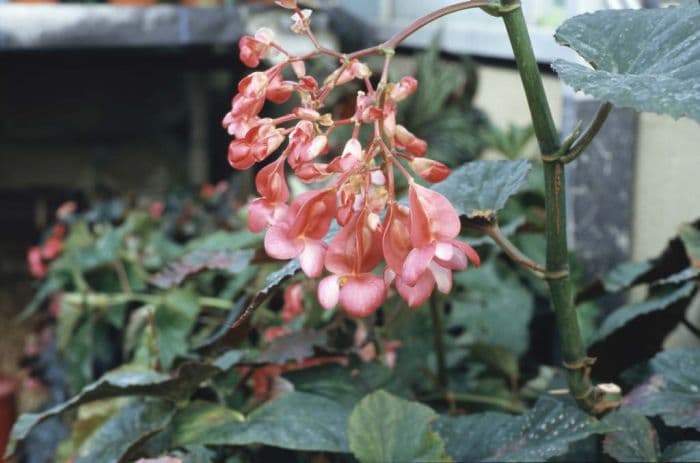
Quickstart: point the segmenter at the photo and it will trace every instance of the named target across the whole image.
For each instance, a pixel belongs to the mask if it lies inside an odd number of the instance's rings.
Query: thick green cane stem
[[[558,134],[553,121],[521,7],[502,14],[527,98],[535,132],[542,155],[557,153],[560,145]],[[548,280],[552,301],[561,338],[564,361],[567,366],[569,389],[581,408],[590,411],[596,406],[595,391],[588,376],[589,367],[585,349],[573,302],[570,278],[568,277]],[[567,224],[566,219],[564,165],[559,162],[545,162],[544,168],[545,184],[546,230],[547,253],[546,266],[549,273],[568,271]],[[518,0],[502,0],[505,7],[519,4]]]

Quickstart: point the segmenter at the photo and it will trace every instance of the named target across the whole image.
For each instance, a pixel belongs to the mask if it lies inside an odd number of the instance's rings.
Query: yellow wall
[[[632,254],[635,259],[642,259],[655,256],[665,247],[667,240],[676,234],[678,224],[700,218],[700,125],[691,119],[680,119],[676,121],[668,116],[645,113],[640,116],[636,165],[632,239]]]

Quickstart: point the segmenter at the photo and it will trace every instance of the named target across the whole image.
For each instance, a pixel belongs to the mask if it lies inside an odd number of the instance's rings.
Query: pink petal
[[[421,248],[415,248],[411,250],[404,262],[401,277],[409,285],[414,285],[426,270],[435,254],[435,243]]]
[[[288,226],[284,223],[280,223],[269,228],[264,239],[264,245],[267,255],[276,259],[280,259],[284,260],[296,257],[304,250],[304,242],[296,238],[290,240],[287,235]]]
[[[386,288],[383,279],[371,274],[363,274],[355,276],[349,276],[340,290],[340,305],[350,314],[357,317],[366,317],[379,308],[386,298]]]
[[[336,275],[332,275],[322,279],[319,283],[317,293],[319,302],[324,309],[329,310],[336,306],[338,302],[340,289],[339,282],[339,277]]]
[[[256,233],[263,231],[270,221],[273,215],[274,209],[264,198],[258,198],[250,203],[248,210],[248,228],[251,232]]]
[[[412,246],[409,234],[409,220],[408,213],[397,205],[393,203],[390,207],[385,220],[383,240],[383,253],[388,266],[398,275],[402,272],[404,262]]]
[[[480,264],[480,258],[476,251],[472,247],[465,243],[458,240],[451,240],[451,243],[456,247],[463,251],[468,258],[470,262],[474,265],[478,267]]]
[[[453,252],[451,257],[449,260],[445,260],[436,258],[435,261],[445,268],[452,270],[463,270],[467,268],[468,263],[467,258],[462,249],[457,247],[453,247]]]
[[[396,282],[396,286],[397,290],[403,299],[405,299],[410,307],[415,308],[419,307],[425,303],[432,293],[435,286],[435,280],[431,272],[424,272],[414,286],[410,286],[405,283],[402,278],[397,277]]]
[[[450,292],[452,288],[452,271],[432,261],[429,267],[432,274],[435,280],[438,290],[444,294],[446,294]]]
[[[429,224],[430,232],[435,239],[448,240],[455,238],[459,233],[461,228],[461,224],[458,216],[454,208],[449,201],[441,194],[429,189],[413,183],[411,186],[409,199],[412,212],[411,218],[414,219],[414,208],[417,214],[419,212],[425,217],[417,217],[421,220],[416,224],[423,227],[422,221],[426,219]],[[412,222],[411,227],[411,234],[415,246],[420,246],[416,240],[425,240],[424,236],[425,230],[418,229],[414,232],[414,225]],[[419,233],[417,234],[414,238],[414,233]]]
[[[310,278],[316,278],[322,273],[326,249],[326,245],[322,241],[306,240],[304,242],[303,250],[299,255],[302,271]]]
[[[453,248],[452,244],[445,242],[438,242],[436,248],[435,252],[435,256],[439,259],[448,261],[452,258],[453,252]]]

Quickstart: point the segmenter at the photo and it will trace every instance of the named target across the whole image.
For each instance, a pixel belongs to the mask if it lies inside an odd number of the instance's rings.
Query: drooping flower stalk
[[[228,160],[234,169],[248,169],[264,161],[281,148],[282,155],[258,171],[255,183],[260,196],[249,205],[249,229],[254,232],[266,231],[265,248],[268,255],[277,259],[299,258],[303,272],[310,278],[321,277],[325,268],[330,274],[321,280],[317,290],[322,307],[330,309],[338,304],[353,316],[366,317],[382,305],[392,285],[411,307],[421,306],[436,289],[446,294],[452,289],[452,270],[464,270],[470,262],[479,265],[479,257],[471,247],[456,239],[460,231],[460,220],[454,208],[445,197],[416,183],[414,175],[433,183],[445,180],[451,171],[444,164],[426,158],[428,144],[396,121],[397,105],[417,91],[418,81],[407,75],[396,82],[388,81],[393,48],[400,40],[351,56],[321,47],[310,27],[311,11],[299,9],[294,1],[279,1],[280,6],[292,10],[292,30],[309,38],[316,50],[296,57],[275,41],[270,29],[261,29],[253,36],[243,37],[239,43],[241,61],[250,67],[257,67],[261,61],[275,54],[279,63],[266,70],[254,72],[242,79],[222,124],[234,138],[229,147]],[[357,92],[352,117],[336,120],[325,108],[327,99],[334,89],[358,81],[363,89]],[[338,67],[320,82],[306,73],[305,62],[319,56],[329,56],[338,60]],[[283,103],[293,98],[296,106],[289,114],[273,119],[260,115],[265,102]],[[329,146],[329,134],[340,125],[353,125],[352,135],[338,151]],[[409,185],[409,206],[398,205],[395,187],[395,170],[406,177]],[[385,58],[381,75],[374,86],[371,77],[371,68],[360,59],[370,54],[383,54]],[[292,198],[287,183],[286,170],[313,188]],[[371,138],[364,145],[359,139],[362,126],[370,127]],[[341,228],[328,244],[325,240],[334,221]],[[466,2],[459,8],[479,6],[480,2]]]

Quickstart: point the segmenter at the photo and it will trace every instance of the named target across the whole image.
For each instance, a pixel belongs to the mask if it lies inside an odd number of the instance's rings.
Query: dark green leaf
[[[653,374],[647,381],[630,392],[624,399],[624,406],[649,416],[659,415],[668,426],[692,427],[700,430],[700,349],[694,349],[680,349],[662,352],[656,355],[650,362],[650,367]]]
[[[275,291],[279,288],[284,281],[295,274],[301,269],[299,259],[293,259],[280,269],[269,274],[265,280],[263,287],[255,294],[239,317],[232,323],[229,329],[236,327],[243,321]]]
[[[165,369],[170,369],[176,357],[185,354],[188,349],[187,338],[196,320],[199,310],[198,302],[194,293],[184,290],[174,290],[165,295],[163,304],[157,307],[154,314],[154,323],[156,330],[157,343],[161,364]]]
[[[404,462],[427,461],[446,461],[442,439],[430,429],[430,424],[437,416],[433,410],[422,404],[401,399],[381,390],[367,396],[356,405],[349,419],[348,436],[350,447],[355,457],[363,463]]]
[[[119,250],[123,237],[123,231],[108,226],[101,235],[95,240],[94,245],[89,245],[72,249],[63,254],[51,264],[51,270],[61,270],[70,271],[74,269],[86,272],[113,263],[119,257]]]
[[[661,311],[685,299],[689,299],[694,291],[695,287],[694,283],[687,283],[681,287],[663,296],[658,297],[642,302],[632,304],[618,308],[605,319],[594,337],[593,342],[599,341],[609,336],[626,325],[628,323],[635,319],[656,311]]]
[[[208,251],[227,251],[255,247],[261,243],[263,235],[259,234],[254,234],[246,230],[240,230],[242,231],[230,232],[219,231],[206,236],[189,241],[187,245],[187,251],[194,251],[201,250]]]
[[[674,463],[675,462],[687,462],[700,461],[700,441],[683,441],[672,444],[665,449],[661,457],[661,461]]]
[[[665,338],[681,321],[696,291],[695,283],[689,282],[680,287],[664,288],[665,292],[657,292],[649,300],[624,306],[612,312],[593,335],[589,350],[589,355],[599,358],[593,366],[593,375],[603,378],[615,378],[628,368],[647,360],[660,350]],[[634,347],[630,348],[631,341]]]
[[[291,392],[274,401],[262,405],[242,421],[238,414],[215,407],[195,402],[175,416],[173,437],[174,445],[179,446],[191,444],[206,445],[251,445],[260,444],[296,450],[339,452],[348,452],[347,437],[347,421],[350,413],[349,409],[327,398],[299,392]]]
[[[577,16],[568,20],[558,29],[555,37],[559,43],[572,48],[593,65],[594,69],[558,59],[553,65],[562,80],[571,86],[604,101],[609,101],[618,106],[629,107],[637,110],[669,114],[674,117],[689,116],[700,122],[700,8],[696,4],[683,7],[634,10],[608,10]]]
[[[164,429],[169,423],[174,414],[175,410],[171,404],[161,401],[135,401],[129,403],[97,429],[81,447],[76,463],[90,463],[94,462],[117,463],[133,461],[134,453],[144,441]]]
[[[490,367],[502,373],[509,378],[517,378],[519,373],[518,362],[518,358],[512,351],[501,346],[481,343],[475,343],[470,345],[468,350],[470,360],[481,362]]]
[[[64,412],[85,403],[97,400],[125,396],[152,396],[174,401],[189,397],[202,381],[222,371],[217,367],[212,365],[192,362],[180,365],[174,377],[153,371],[130,371],[125,369],[108,373],[97,381],[87,386],[77,395],[65,402],[40,413],[29,413],[21,415],[12,429],[10,446],[8,444],[8,453],[13,453],[16,442],[25,438],[32,428],[46,419]]]
[[[665,278],[656,281],[651,285],[656,286],[671,284],[678,284],[683,283],[689,280],[698,278],[700,275],[700,270],[690,267],[689,268],[673,274]]]
[[[501,274],[493,261],[489,261],[479,268],[455,274],[455,281],[464,288],[463,294],[453,296],[452,309],[447,320],[447,326],[452,329],[461,329],[465,331],[459,336],[459,341],[468,343],[479,342],[502,346],[519,355],[525,352],[529,345],[529,332],[528,327],[534,308],[532,296],[512,272]]]
[[[296,332],[274,339],[267,348],[260,353],[256,360],[261,363],[271,363],[282,364],[291,361],[301,361],[314,355],[314,346],[323,347],[327,341],[327,334],[323,331],[319,331],[305,330]]]
[[[515,417],[504,413],[490,412],[455,418],[443,416],[436,422],[435,429],[444,439],[447,453],[456,461],[543,461],[566,452],[570,444],[581,440],[593,434],[598,434],[608,431],[609,427],[574,407],[544,396],[539,399],[533,408],[523,415]]]
[[[634,284],[638,278],[646,273],[653,268],[652,261],[642,261],[640,262],[626,262],[619,265],[614,268],[601,279],[605,290],[609,292],[616,292],[628,288]]]
[[[467,163],[453,171],[447,179],[433,187],[434,190],[444,195],[455,207],[458,214],[471,218],[493,220],[499,210],[503,208],[509,197],[519,192],[526,183],[528,173],[531,167],[529,162],[525,160],[509,160],[507,161],[475,161]]]
[[[68,280],[63,275],[55,275],[49,274],[46,280],[42,282],[29,304],[24,309],[18,316],[19,320],[24,320],[34,315],[48,297],[57,291],[64,288]]]
[[[284,377],[293,383],[295,390],[323,396],[350,407],[352,407],[368,393],[380,389],[390,389],[392,393],[402,394],[406,386],[395,377],[390,369],[378,362],[368,362],[360,365],[355,368],[348,368],[338,365],[327,365],[285,373]]]
[[[200,444],[212,442],[212,438],[217,439],[217,437],[212,437],[223,428],[229,426],[232,430],[237,424],[245,421],[245,416],[238,412],[227,407],[210,402],[200,401],[193,401],[184,409],[179,411],[173,423],[175,445],[179,446],[191,444]]]
[[[254,254],[254,250],[231,250],[213,251],[201,249],[191,252],[176,261],[169,264],[165,269],[154,275],[149,280],[151,283],[160,288],[166,289],[178,285],[188,277],[206,270],[222,270],[234,274],[238,273],[247,268]]]
[[[603,419],[604,423],[618,430],[606,434],[603,444],[603,448],[606,453],[621,462],[658,462],[660,451],[657,432],[647,418],[640,414],[626,409],[621,409],[612,412]]]
[[[679,235],[685,247],[687,254],[692,266],[696,268],[700,268],[700,230],[699,230],[691,224],[682,224],[679,230]]]

